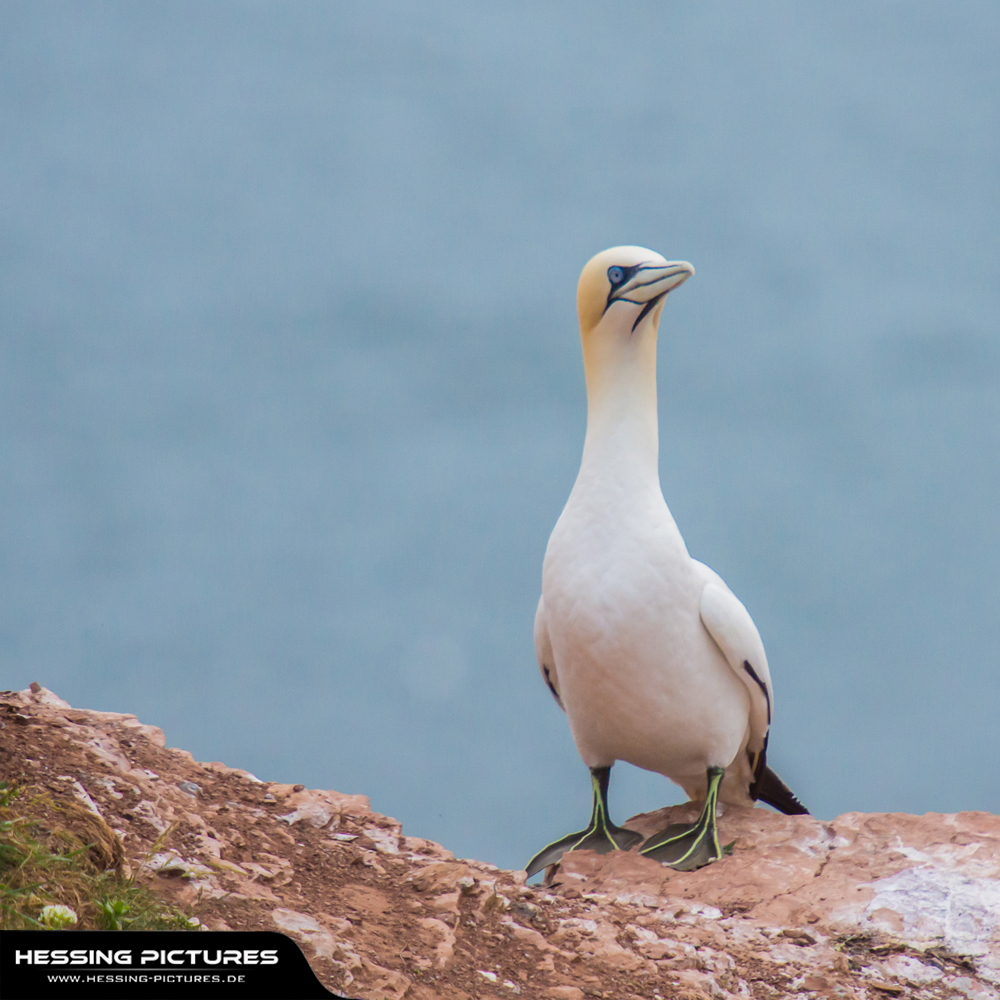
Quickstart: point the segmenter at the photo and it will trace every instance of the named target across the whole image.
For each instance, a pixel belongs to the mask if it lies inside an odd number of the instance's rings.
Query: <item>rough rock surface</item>
[[[270,783],[218,763],[198,763],[184,750],[167,749],[162,731],[129,715],[76,710],[35,684],[24,692],[0,692],[0,774],[84,803],[120,836],[130,868],[168,896],[191,906],[206,928],[283,930],[297,939],[324,985],[347,996],[384,1000],[523,996],[559,1000],[819,996],[869,999],[891,997],[1000,999],[1000,817],[982,813],[948,815],[846,814],[830,822],[754,809],[726,809],[719,823],[723,841],[735,841],[733,854],[698,872],[678,873],[633,853],[568,855],[548,886],[527,887],[523,872],[507,872],[477,861],[459,860],[437,844],[404,835],[396,820],[371,812],[367,797]],[[694,815],[689,805],[634,817],[627,825],[646,834]]]

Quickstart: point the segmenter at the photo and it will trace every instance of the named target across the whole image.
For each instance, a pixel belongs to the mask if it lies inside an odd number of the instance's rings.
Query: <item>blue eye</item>
[[[622,283],[625,278],[625,272],[620,266],[613,266],[608,269],[607,274],[609,280],[613,287]]]

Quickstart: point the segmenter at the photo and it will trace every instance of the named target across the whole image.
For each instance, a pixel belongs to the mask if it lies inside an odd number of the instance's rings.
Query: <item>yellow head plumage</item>
[[[581,332],[586,337],[610,312],[616,320],[628,321],[632,328],[631,333],[648,316],[653,316],[653,326],[658,322],[660,307],[666,295],[694,273],[693,267],[685,261],[669,262],[659,254],[639,246],[618,246],[602,251],[590,259],[581,272],[577,292],[577,303]]]
[[[605,397],[610,386],[619,383],[626,369],[635,371],[632,378],[647,382],[655,400],[656,335],[663,303],[667,295],[694,273],[693,267],[685,261],[668,261],[653,251],[637,246],[618,246],[599,252],[584,266],[578,283],[577,304],[583,348],[588,397],[592,404]]]

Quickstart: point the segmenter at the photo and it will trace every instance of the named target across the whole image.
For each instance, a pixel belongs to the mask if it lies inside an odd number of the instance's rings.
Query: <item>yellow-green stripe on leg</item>
[[[592,816],[587,828],[569,835],[545,847],[532,858],[526,867],[528,877],[559,861],[563,854],[572,850],[593,850],[603,854],[615,850],[627,850],[642,840],[641,834],[618,826],[609,821],[607,796],[611,767],[591,768],[593,796]]]
[[[722,767],[710,767],[707,772],[708,782],[706,799],[698,820],[693,824],[672,824],[659,833],[647,839],[639,850],[642,855],[661,862],[677,870],[688,871],[703,867],[723,856],[725,852],[719,843],[716,819],[716,812],[719,788],[725,772]]]

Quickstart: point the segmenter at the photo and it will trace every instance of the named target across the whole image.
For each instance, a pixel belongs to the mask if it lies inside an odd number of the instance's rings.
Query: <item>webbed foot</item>
[[[563,854],[572,850],[593,850],[603,855],[613,850],[628,850],[644,839],[639,833],[615,825],[607,817],[607,793],[610,771],[610,767],[591,769],[594,798],[594,805],[591,820],[586,829],[568,835],[542,849],[527,863],[526,872],[528,877],[559,861]]]
[[[729,852],[719,844],[716,820],[716,810],[719,786],[725,773],[723,768],[711,766],[708,770],[708,788],[705,802],[698,820],[693,824],[671,824],[659,833],[647,839],[639,850],[642,855],[661,862],[677,870],[689,871],[704,867]]]

